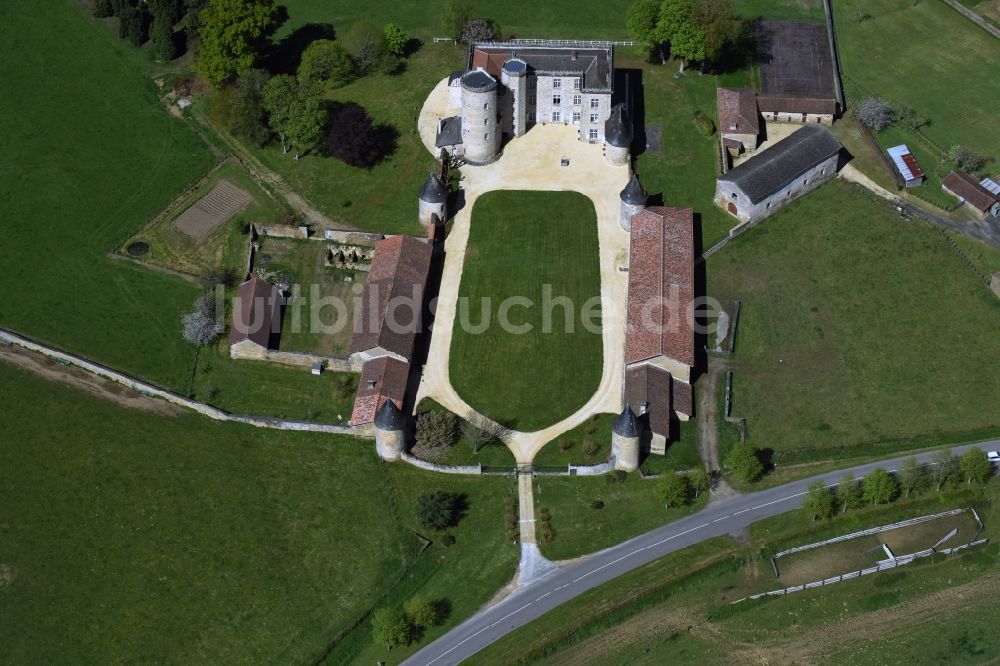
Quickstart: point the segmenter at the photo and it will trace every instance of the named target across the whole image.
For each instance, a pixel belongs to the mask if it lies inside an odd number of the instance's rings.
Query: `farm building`
[[[735,154],[756,150],[760,129],[759,115],[755,90],[747,88],[730,88],[718,87],[717,92],[717,105],[720,135],[726,148]]]
[[[391,356],[401,361],[409,362],[412,358],[414,343],[420,327],[424,292],[429,273],[433,249],[429,243],[409,236],[393,236],[376,243],[350,347],[350,354],[355,360],[363,362],[381,356]]]
[[[904,143],[890,148],[886,151],[893,163],[895,169],[902,180],[905,187],[908,188],[915,187],[923,184],[924,180],[924,173],[918,164],[915,158]]]
[[[765,218],[783,206],[810,191],[835,176],[842,146],[825,128],[806,125],[772,147],[754,156],[717,178],[715,203],[743,222],[755,222]]]
[[[838,110],[833,58],[827,28],[823,23],[783,21],[759,21],[757,28],[757,60],[760,72],[760,92],[757,97],[757,106],[765,120],[831,124]]]
[[[974,178],[962,172],[952,171],[942,180],[942,188],[946,191],[957,197],[979,217],[984,218],[989,216],[1000,217],[1000,195],[993,193]]]
[[[690,381],[694,358],[693,306],[694,298],[694,231],[692,210],[685,208],[650,207],[634,215],[631,220],[625,356],[624,401],[652,432],[651,452],[664,453],[673,417],[686,421],[693,413]]]
[[[449,105],[460,110],[458,115],[439,121],[437,146],[463,155],[469,164],[485,164],[497,159],[503,141],[520,136],[536,123],[558,123],[577,127],[581,140],[603,143],[620,150],[608,153],[608,160],[621,164],[619,154],[623,150],[627,157],[629,145],[614,145],[624,137],[631,142],[631,126],[624,132],[616,125],[609,128],[606,124],[612,116],[615,81],[613,47],[612,43],[533,40],[512,40],[503,42],[477,42],[469,46],[465,73],[453,73],[449,78]],[[617,123],[629,122],[623,110]]]
[[[268,349],[276,348],[281,326],[281,309],[285,298],[278,288],[253,275],[238,287],[234,301],[233,312],[233,319],[229,337],[231,358],[262,358]]]
[[[383,356],[366,361],[362,367],[359,385],[349,425],[356,426],[374,422],[376,414],[386,401],[391,401],[398,408],[402,408],[409,376],[410,363],[388,356]]]

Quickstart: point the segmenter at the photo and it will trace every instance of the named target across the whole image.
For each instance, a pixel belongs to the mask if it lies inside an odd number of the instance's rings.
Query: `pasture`
[[[983,359],[1000,355],[1000,342],[993,333],[1000,324],[1000,303],[976,277],[938,231],[918,223],[906,223],[890,212],[888,205],[854,186],[835,180],[786,208],[742,236],[707,262],[708,294],[722,301],[743,300],[734,357],[734,413],[747,418],[749,442],[762,449],[771,449],[777,465],[875,455],[927,445],[930,441],[972,438],[1000,431],[994,404],[1000,394],[1000,378]]]
[[[600,277],[596,213],[589,199],[574,192],[495,191],[482,195],[475,202],[459,293],[459,311],[455,321],[450,360],[450,373],[453,386],[471,407],[519,431],[533,431],[557,422],[583,405],[597,387],[601,376],[603,355],[601,333],[587,330],[582,319],[586,301],[600,296]],[[555,298],[568,297],[573,314],[570,322]],[[506,331],[501,322],[502,313],[511,325]],[[530,305],[518,304],[513,298],[527,299]]]

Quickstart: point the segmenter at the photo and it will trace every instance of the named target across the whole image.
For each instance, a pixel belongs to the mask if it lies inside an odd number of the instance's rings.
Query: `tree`
[[[462,28],[467,21],[469,12],[466,0],[445,0],[442,8],[441,21],[441,28],[443,32],[443,36],[454,38],[458,38]]]
[[[686,476],[667,471],[660,482],[659,491],[660,496],[667,508],[682,506],[688,502],[690,494],[690,488],[688,480]]]
[[[343,104],[336,108],[331,115],[322,149],[324,155],[336,157],[349,165],[362,168],[369,168],[378,162],[383,156],[383,144],[371,118],[364,108],[356,104]]]
[[[224,330],[224,326],[216,311],[215,300],[211,292],[205,292],[194,301],[193,310],[182,317],[184,339],[190,343],[200,346],[205,346],[215,341]]]
[[[182,6],[180,0],[145,0],[154,19],[162,19],[172,27],[179,21],[182,15]]]
[[[114,8],[111,0],[96,0],[93,9],[93,16],[97,18],[106,18],[114,15]]]
[[[846,473],[836,487],[836,493],[837,505],[841,508],[842,512],[859,507],[862,502],[861,491],[857,481],[852,474]]]
[[[708,490],[710,486],[710,477],[704,468],[699,466],[690,472],[687,476],[690,488],[694,494],[696,499],[704,492]]]
[[[957,145],[953,145],[949,150],[948,155],[948,159],[954,163],[959,170],[968,173],[973,174],[981,170],[988,162],[992,161],[992,157],[979,154],[967,148]]]
[[[670,44],[670,52],[681,61],[680,71],[684,72],[685,60],[700,60],[705,58],[705,45],[706,35],[705,28],[698,23],[695,16],[693,4],[690,0],[664,0],[661,6],[657,27],[661,37]]]
[[[352,25],[343,39],[344,45],[354,61],[356,69],[360,74],[366,74],[374,70],[387,53],[384,35],[370,23],[365,21],[360,21]]]
[[[899,495],[899,485],[896,479],[885,470],[880,468],[873,471],[863,478],[863,497],[866,502],[877,505],[891,502]]]
[[[664,38],[659,26],[660,3],[656,0],[637,0],[629,9],[626,16],[626,23],[629,33],[633,40],[639,42],[645,47],[659,56],[661,64],[665,61]]]
[[[876,97],[870,96],[863,99],[856,107],[856,114],[860,122],[871,130],[876,132],[885,129],[890,126],[895,122],[895,114],[890,104],[886,101]]]
[[[425,492],[418,496],[416,512],[418,520],[425,529],[442,530],[455,525],[458,521],[460,510],[460,496],[440,490],[434,490]]]
[[[278,75],[267,81],[262,90],[262,103],[269,116],[269,126],[278,134],[283,150],[283,154],[288,153],[288,146],[286,142],[286,132],[295,114],[295,108],[298,103],[299,92],[297,80],[289,75]]]
[[[372,616],[372,629],[375,642],[386,645],[388,651],[394,646],[408,643],[411,635],[411,624],[403,612],[396,608],[387,607],[376,610]]]
[[[125,5],[121,10],[119,22],[119,36],[129,41],[136,46],[140,46],[148,40],[149,34],[150,17],[148,9],[144,3],[137,6]]]
[[[473,412],[461,422],[460,429],[462,434],[472,445],[476,453],[485,446],[495,441],[504,442],[509,434],[509,429],[502,425],[493,421],[478,413]]]
[[[495,23],[489,19],[483,18],[475,18],[466,21],[462,27],[458,41],[464,43],[469,43],[495,40],[499,32]]]
[[[458,435],[458,417],[450,411],[426,411],[418,414],[416,418],[416,428],[415,441],[417,446],[433,448],[440,447],[451,447],[455,442]]]
[[[936,491],[940,492],[943,486],[949,482],[955,480],[959,472],[959,466],[957,458],[952,455],[950,451],[945,450],[934,453],[931,462],[931,475],[936,484]]]
[[[404,612],[409,618],[413,625],[423,628],[427,628],[438,624],[440,616],[437,606],[432,602],[425,599],[421,596],[417,595],[408,600],[404,605]]]
[[[154,17],[151,31],[151,35],[157,51],[157,58],[163,62],[167,62],[177,57],[177,47],[174,35],[173,27],[173,23],[168,21],[168,19],[159,17]]]
[[[405,54],[408,41],[408,36],[404,29],[399,25],[395,23],[389,23],[384,26],[383,31],[383,36],[387,51],[394,56],[402,56]]]
[[[293,112],[284,132],[288,140],[295,149],[294,159],[298,160],[302,154],[316,146],[322,136],[327,117],[327,112],[317,97],[309,97],[301,98],[293,108]]]
[[[272,0],[210,0],[198,16],[200,23],[200,47],[197,59],[197,69],[205,79],[214,85],[220,85],[234,76],[245,73],[253,67],[266,34],[276,25],[278,12]]]
[[[760,477],[764,470],[756,449],[746,442],[738,442],[725,458],[724,466],[741,480],[745,482],[751,482]]]
[[[834,499],[828,488],[821,482],[817,481],[809,485],[807,493],[803,503],[803,508],[807,513],[811,514],[813,520],[824,519],[828,518],[832,515],[834,508]]]
[[[977,483],[984,483],[989,479],[992,474],[992,466],[986,454],[981,450],[977,448],[971,448],[959,458],[962,475],[966,478],[969,485],[974,481]]]
[[[898,476],[901,489],[905,496],[908,497],[913,493],[922,490],[925,478],[923,466],[919,464],[915,457],[910,457],[903,462],[898,472]]]
[[[716,60],[723,51],[727,44],[735,42],[739,36],[741,28],[741,22],[736,16],[732,0],[701,0],[693,6],[693,19],[701,28],[704,35],[703,40],[704,58],[710,61]]]
[[[231,133],[247,138],[260,148],[271,136],[263,99],[263,91],[270,78],[269,72],[262,69],[252,69],[237,79],[236,84],[222,89],[210,100],[210,111]]]
[[[303,52],[298,70],[300,84],[310,83],[317,85],[325,84],[326,88],[337,88],[347,84],[354,78],[355,65],[350,55],[343,47],[331,40],[319,39],[310,43]]]

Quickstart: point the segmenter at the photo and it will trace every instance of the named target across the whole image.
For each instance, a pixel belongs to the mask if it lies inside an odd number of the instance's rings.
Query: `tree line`
[[[719,62],[729,48],[740,47],[746,26],[736,14],[732,0],[638,0],[629,9],[626,16],[626,24],[631,38],[649,49],[650,55],[662,63],[666,62],[668,52],[680,61],[680,71],[684,72],[685,64],[691,62],[700,62],[704,65]]]

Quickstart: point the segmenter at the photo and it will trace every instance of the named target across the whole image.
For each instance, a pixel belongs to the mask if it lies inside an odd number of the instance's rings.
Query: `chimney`
[[[571,55],[571,59],[575,62],[578,58],[578,52],[575,50],[573,50]]]
[[[376,381],[374,380],[368,380],[367,384],[369,389],[374,389],[376,385]]]

